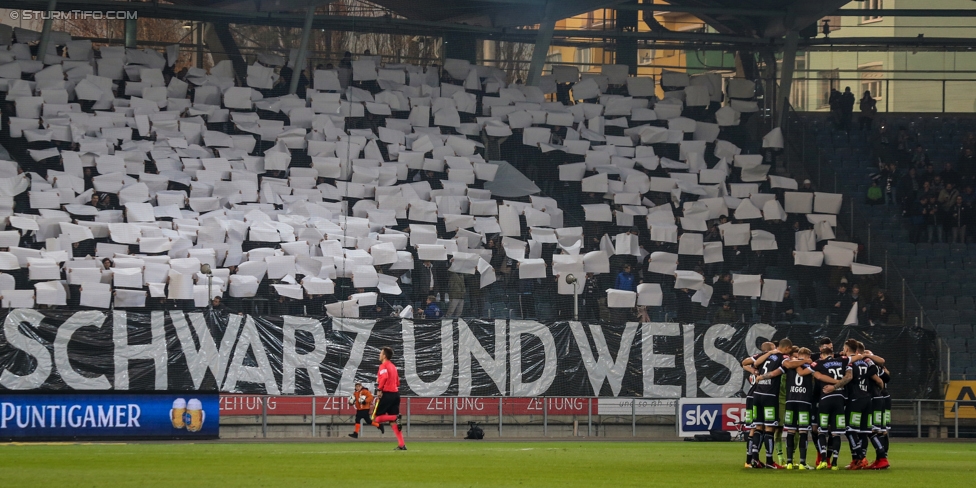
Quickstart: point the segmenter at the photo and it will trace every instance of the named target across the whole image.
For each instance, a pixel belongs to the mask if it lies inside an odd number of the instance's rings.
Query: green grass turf
[[[744,443],[628,442],[410,442],[408,452],[392,452],[393,443],[361,442],[293,443],[214,443],[192,444],[168,443],[120,444],[0,444],[0,487],[68,486],[72,488],[91,487],[162,486],[183,488],[189,486],[329,486],[352,487],[455,486],[755,486],[759,483],[804,481],[834,486],[838,483],[856,483],[860,486],[974,486],[976,475],[976,443],[911,443],[893,441],[891,471],[815,472],[752,470],[742,469]],[[840,460],[849,461],[846,451]]]

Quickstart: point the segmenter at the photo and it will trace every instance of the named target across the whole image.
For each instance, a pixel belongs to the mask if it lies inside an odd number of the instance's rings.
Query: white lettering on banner
[[[695,360],[695,324],[682,324],[683,334],[683,355],[685,370],[685,382],[686,380],[685,393],[686,397],[698,397],[698,389],[697,372]]]
[[[342,373],[339,385],[335,393],[336,396],[344,396],[351,395],[354,390],[356,379],[356,375],[364,355],[366,345],[371,335],[375,321],[371,320],[342,318],[333,318],[333,326],[335,330],[343,332],[353,332],[357,334],[349,354],[348,359]]]
[[[597,355],[595,359],[581,322],[569,321],[571,330],[579,348],[593,391],[593,395],[599,395],[605,380],[609,380],[611,391],[615,397],[619,394],[629,359],[631,347],[637,332],[638,322],[626,322],[615,361],[611,356],[603,330],[602,326],[598,324],[589,325]]]
[[[259,384],[264,384],[267,393],[273,395],[280,395],[279,389],[265,349],[252,317],[246,316],[244,323],[237,345],[234,350],[234,354],[224,382],[222,391],[241,392],[236,388],[239,382],[245,382]],[[244,363],[248,349],[252,349],[257,366],[245,366]]]
[[[557,352],[554,339],[551,333],[545,325],[534,321],[510,320],[510,340],[511,395],[530,397],[543,395],[554,382],[557,369]],[[521,338],[523,334],[536,336],[542,343],[544,355],[542,375],[534,381],[523,383],[522,360],[522,342]]]
[[[38,339],[27,335],[28,330],[22,330],[21,325],[24,321],[36,329],[44,319],[43,315],[36,311],[29,310],[16,310],[9,313],[4,322],[4,333],[7,341],[16,348],[24,352],[35,360],[36,364],[32,372],[24,375],[19,375],[5,369],[0,376],[0,385],[12,389],[21,389],[26,390],[40,388],[50,375],[53,367],[50,352]]]
[[[454,368],[454,359],[453,352],[454,346],[452,321],[444,318],[441,322],[441,371],[437,379],[429,383],[419,377],[417,369],[415,332],[415,323],[410,320],[402,320],[402,330],[404,354],[404,375],[408,385],[413,392],[420,396],[440,396],[446,392],[453,378]]]
[[[654,336],[680,336],[679,324],[674,323],[642,323],[642,356],[643,378],[643,394],[648,397],[671,398],[678,398],[681,393],[681,386],[673,385],[655,385],[655,368],[675,368],[675,356],[657,353],[654,349]]]
[[[716,384],[709,378],[704,378],[699,386],[706,396],[718,398],[727,397],[733,397],[741,387],[743,372],[740,365],[740,361],[730,354],[718,348],[716,344],[719,339],[731,340],[735,331],[730,325],[721,324],[712,326],[706,330],[703,339],[704,352],[709,359],[729,370],[731,374],[729,380],[723,385]]]
[[[459,396],[470,396],[472,389],[471,373],[473,357],[493,381],[498,389],[503,395],[506,391],[506,354],[507,340],[504,320],[495,320],[494,349],[494,359],[487,351],[463,319],[458,319],[458,368]]]
[[[127,312],[115,310],[113,318],[113,339],[115,351],[115,390],[129,390],[129,361],[136,359],[150,359],[154,361],[155,385],[155,390],[166,390],[168,386],[168,360],[164,324],[164,318],[162,314],[152,314],[151,319],[151,343],[146,345],[129,345]]]
[[[141,427],[139,420],[141,413],[141,408],[136,404],[125,404],[101,405],[96,406],[90,405],[16,405],[10,402],[2,402],[0,406],[0,430],[10,428],[12,420],[18,429],[33,428],[63,428],[67,427],[76,428],[82,427],[103,428],[136,428]]]
[[[234,395],[228,396],[222,395],[220,398],[219,410],[222,412],[229,411],[253,411],[262,409],[262,396],[256,396]],[[270,411],[277,406],[274,397],[268,397],[268,407]]]
[[[312,391],[316,395],[328,395],[319,365],[326,359],[326,338],[321,322],[315,319],[302,317],[283,316],[283,363],[282,393],[287,394],[295,394],[295,377],[298,369],[305,369],[310,379]],[[298,330],[305,331],[313,337],[312,350],[300,355],[296,349],[296,334]]]
[[[71,364],[68,353],[68,344],[77,330],[82,327],[90,327],[101,328],[107,315],[98,311],[84,311],[75,313],[58,328],[54,343],[54,357],[57,370],[67,386],[77,390],[106,390],[111,389],[112,385],[104,375],[89,377],[78,373]]]
[[[685,414],[685,420],[687,425],[695,426],[702,425],[707,426],[707,430],[713,430],[715,421],[717,414],[717,410],[702,410],[700,405],[694,410],[688,410]]]
[[[219,351],[203,314],[197,313],[189,314],[189,321],[192,325],[199,342],[199,349],[195,344],[187,320],[183,313],[169,313],[185,357],[195,388],[199,389],[209,368],[219,385],[223,383],[230,354],[239,331],[241,322],[241,317],[237,315],[229,315],[227,328]],[[158,314],[162,316],[163,312],[151,312],[154,317]]]
[[[455,408],[455,404],[457,410],[476,411],[485,411],[484,399],[480,398],[447,398],[439,397],[430,399],[426,407],[426,412],[437,412],[452,413]]]
[[[776,332],[775,327],[767,324],[755,324],[750,327],[747,332],[745,345],[747,349],[746,353],[750,356],[761,352],[757,344],[759,343],[758,339],[763,339],[763,342],[771,340]]]
[[[559,323],[555,333],[548,324],[523,320],[494,320],[493,346],[489,324],[458,320],[456,329],[452,320],[421,324],[401,319],[403,360],[399,365],[410,394],[429,397],[444,395],[456,381],[459,396],[469,396],[473,393],[532,398],[552,393],[560,358],[553,333],[572,334],[594,395],[607,385],[614,396],[620,395],[632,375],[640,374],[643,387],[627,386],[650,398],[676,398],[682,396],[732,397],[739,393],[744,377],[736,357],[718,346],[744,331],[749,351],[757,351],[758,342],[773,336],[775,327],[758,323],[743,331],[724,323],[703,328],[675,323],[625,323],[619,332],[620,346],[611,352],[603,326],[581,322]],[[296,394],[298,370],[305,370],[310,378],[311,394],[329,396],[326,369],[330,324],[319,319],[286,316],[280,331],[281,344],[270,349],[261,334],[274,334],[273,325],[231,313],[220,341],[216,341],[205,314],[175,312],[169,315],[177,340],[171,347],[166,344],[166,312],[152,312],[149,327],[129,327],[127,312],[78,311],[55,326],[56,336],[49,345],[35,333],[48,318],[37,310],[17,309],[7,312],[0,339],[10,351],[22,351],[32,371],[6,364],[0,372],[0,387],[13,390],[34,390],[60,377],[68,389],[84,391],[131,388],[130,364],[137,359],[153,360],[155,390],[167,390],[169,369],[171,357],[183,356],[194,388],[202,388],[209,370],[222,392],[255,392],[254,385],[263,385],[267,394]],[[342,345],[343,367],[334,396],[350,395],[356,379],[371,378],[375,371],[360,371],[376,320],[342,318],[331,320],[331,333],[352,334]],[[68,358],[73,341],[91,341],[79,328],[103,328],[110,317],[115,376],[95,375],[86,362]],[[698,369],[704,357],[731,372],[727,381],[723,371],[699,378]],[[635,343],[641,344],[640,371],[627,370]],[[492,382],[474,385],[476,362]],[[676,369],[669,384],[662,384],[657,369]],[[696,336],[702,336],[703,358],[695,356]],[[418,352],[423,355],[424,377],[418,371]],[[681,351],[676,351],[675,343],[680,335]],[[671,336],[666,346],[654,345]],[[531,350],[523,350],[523,343],[534,344]],[[299,345],[311,341],[308,352]],[[435,357],[425,361],[428,349]],[[532,370],[522,371],[526,361]],[[418,351],[418,338],[425,349]],[[281,367],[280,381],[274,374]]]

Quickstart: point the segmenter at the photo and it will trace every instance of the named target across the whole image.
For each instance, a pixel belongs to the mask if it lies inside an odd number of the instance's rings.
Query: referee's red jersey
[[[386,361],[379,366],[377,377],[377,388],[381,391],[389,393],[397,393],[399,388],[399,380],[397,368],[391,361]]]

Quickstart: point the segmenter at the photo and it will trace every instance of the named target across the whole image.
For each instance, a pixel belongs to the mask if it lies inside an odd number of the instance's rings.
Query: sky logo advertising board
[[[712,431],[734,431],[738,430],[745,413],[745,399],[740,398],[714,399],[682,398],[678,400],[678,415],[676,419],[679,437],[688,437]]]
[[[218,438],[219,396],[215,394],[176,395],[172,394],[92,394],[64,395],[6,394],[0,397],[0,439],[129,438]]]

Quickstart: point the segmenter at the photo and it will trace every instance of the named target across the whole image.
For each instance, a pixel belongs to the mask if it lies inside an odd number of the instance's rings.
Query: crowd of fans
[[[242,78],[226,61],[209,70],[175,68],[173,52],[91,47],[90,42],[58,38],[42,64],[30,32],[19,29],[0,43],[0,144],[10,152],[0,163],[0,197],[7,200],[9,230],[0,235],[0,292],[5,306],[187,310],[208,306],[229,312],[372,317],[392,316],[572,318],[575,292],[582,320],[777,321],[816,320],[811,310],[824,310],[843,323],[885,324],[894,309],[872,279],[881,269],[857,263],[858,245],[834,240],[840,197],[774,173],[782,136],[760,129],[752,81],[667,72],[659,82],[666,96],[657,100],[652,79],[628,77],[626,67],[608,65],[600,75],[580,75],[574,68],[558,67],[535,88],[508,82],[500,70],[449,59],[441,66],[382,65],[378,57],[350,55],[301,74],[295,96],[287,93],[295,69],[277,54],[261,54]],[[948,168],[937,174],[883,132],[878,146],[902,151],[929,179],[879,175],[884,200],[904,204],[907,215],[933,216],[928,238],[965,238],[973,194],[956,190],[970,180]],[[847,93],[838,102],[850,124]]]

